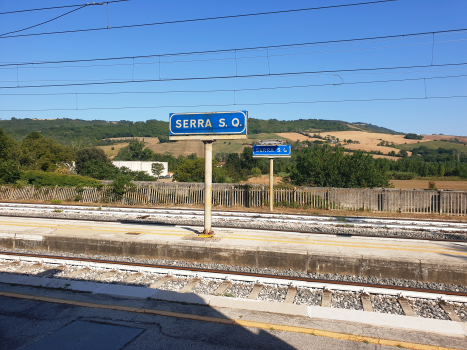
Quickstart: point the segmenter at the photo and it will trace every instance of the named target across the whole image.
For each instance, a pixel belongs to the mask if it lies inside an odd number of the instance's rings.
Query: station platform
[[[465,285],[467,278],[467,243],[414,240],[401,239],[313,234],[246,229],[216,228],[214,238],[204,238],[197,235],[203,228],[180,225],[114,222],[102,222],[38,218],[0,217],[0,246],[4,249],[24,249],[48,254],[61,253],[83,254],[87,256],[99,256],[102,260],[107,256],[122,256],[143,259],[164,259],[283,270],[292,270],[313,273],[384,277],[430,282]]]

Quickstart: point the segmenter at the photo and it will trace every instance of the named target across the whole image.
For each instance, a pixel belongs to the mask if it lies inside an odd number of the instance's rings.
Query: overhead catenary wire
[[[80,83],[53,84],[37,85],[4,86],[0,86],[0,89],[38,88],[62,87],[79,86],[104,85],[117,84],[140,83],[160,82],[177,81],[187,81],[220,80],[230,79],[270,77],[308,75],[329,73],[364,72],[370,72],[384,70],[395,70],[421,68],[436,67],[455,66],[466,65],[467,62],[462,62],[458,63],[449,63],[432,65],[430,64],[422,65],[402,66],[386,67],[364,68],[348,69],[326,70],[291,72],[272,73],[262,74],[234,75],[200,77],[175,78],[153,79],[127,80],[90,82]]]
[[[99,5],[116,3],[129,1],[131,0],[112,0],[114,1],[97,2],[80,4],[68,5],[49,7],[27,9],[10,11],[0,12],[0,15],[4,15],[11,14],[29,12],[37,11],[50,10],[68,8],[85,6]]]
[[[450,96],[408,97],[396,98],[384,98],[362,99],[329,100],[303,101],[272,102],[245,103],[211,104],[189,105],[176,105],[154,106],[135,106],[113,107],[92,107],[75,109],[77,108],[58,108],[15,110],[0,110],[0,112],[35,112],[58,111],[77,111],[100,110],[113,110],[136,109],[150,109],[173,108],[189,108],[212,107],[247,106],[278,105],[303,104],[334,103],[359,102],[368,102],[401,101],[418,100],[441,99],[446,99],[467,98],[467,95],[454,95]]]
[[[426,42],[407,44],[371,47],[350,49],[321,51],[303,52],[276,54],[258,55],[254,56],[214,58],[203,59],[181,60],[163,61],[162,64],[186,63],[199,62],[221,61],[232,60],[243,60],[261,58],[284,57],[290,56],[309,55],[328,53],[348,52],[357,51],[374,50],[392,48],[407,47],[432,44],[431,40],[430,42]],[[125,66],[146,65],[150,65],[159,64],[159,62],[135,62],[134,58],[132,58],[132,63],[122,63],[100,64],[55,66],[33,65],[22,66],[22,69],[54,69],[77,68],[104,67]],[[436,41],[435,44],[442,43],[449,43],[454,42],[467,41],[467,39],[456,39],[452,40]],[[5,67],[0,66],[0,70],[13,69],[18,69],[18,65]],[[40,80],[43,81],[51,81],[49,80]]]
[[[71,92],[49,93],[0,93],[0,96],[50,96],[73,95],[110,95],[133,94],[160,94],[183,93],[207,93],[230,92],[257,91],[266,90],[291,89],[300,88],[333,86],[368,84],[386,83],[428,80],[467,77],[467,74],[461,74],[459,75],[453,75],[432,77],[410,78],[401,79],[379,80],[368,81],[348,82],[317,84],[296,85],[284,86],[249,88],[225,89],[199,90],[180,90],[158,91],[131,91],[109,92]]]
[[[20,32],[34,28],[51,22],[65,16],[70,14],[74,12],[82,9],[88,6],[86,5],[84,5],[80,7],[60,15],[48,20],[32,26],[25,28],[13,31],[1,34],[0,33],[0,37],[3,37],[7,35]]]
[[[418,36],[437,35],[455,33],[467,32],[467,28],[460,28],[454,29],[411,33],[387,35],[383,36],[366,37],[343,39],[297,43],[261,46],[238,48],[184,52],[172,53],[163,53],[144,55],[120,56],[99,58],[66,60],[46,61],[16,62],[2,63],[0,67],[14,66],[35,65],[55,64],[102,61],[119,60],[138,59],[160,57],[193,55],[222,53],[247,51],[256,50],[263,50],[282,49],[290,47],[295,47],[317,45],[341,43],[347,43],[369,41],[386,39],[405,38]]]
[[[330,9],[358,6],[379,4],[400,1],[398,0],[377,0],[375,1],[365,2],[346,4],[334,5],[315,7],[296,9],[283,10],[263,12],[244,14],[208,17],[192,19],[176,20],[171,21],[148,23],[127,25],[108,27],[103,27],[71,30],[48,32],[25,34],[4,36],[3,38],[11,38],[46,35],[64,34],[75,33],[92,32],[104,30],[117,29],[124,29],[142,27],[163,25],[207,21],[240,18],[278,14],[304,12],[308,11]]]

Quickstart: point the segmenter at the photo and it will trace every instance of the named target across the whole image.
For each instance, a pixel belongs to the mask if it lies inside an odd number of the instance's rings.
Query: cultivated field
[[[120,143],[112,145],[106,146],[100,146],[96,147],[99,148],[103,149],[106,155],[111,159],[113,159],[118,153],[120,149],[129,145],[128,141],[123,143]],[[113,151],[112,149],[113,147]]]
[[[415,144],[399,145],[397,147],[398,149],[411,150],[415,147],[416,148],[422,146],[424,146],[430,149],[437,149],[441,147],[441,148],[450,149],[456,149],[464,153],[467,152],[467,147],[462,144],[455,143],[442,141],[428,141],[424,142],[421,139],[420,143]]]

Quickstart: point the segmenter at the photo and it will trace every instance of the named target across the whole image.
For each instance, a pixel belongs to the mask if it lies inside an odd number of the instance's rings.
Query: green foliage
[[[151,171],[154,176],[160,176],[164,170],[164,165],[160,163],[153,163],[151,166]]]
[[[387,173],[388,179],[393,180],[410,180],[415,179],[416,175],[415,173],[409,172],[394,171],[390,171]]]
[[[197,159],[187,159],[177,166],[174,170],[174,180],[181,182],[204,182],[204,171],[205,173],[204,159],[201,158]]]
[[[422,137],[424,136],[413,133],[409,133],[404,136],[405,139],[412,139],[421,140],[424,138]]]
[[[327,145],[322,147],[318,146],[305,148],[298,152],[296,156],[295,162],[290,168],[290,178],[293,184],[321,187],[353,188],[378,187],[383,186],[388,188],[389,184],[387,177],[382,169],[378,167],[372,156],[361,151],[357,151],[351,155],[345,155],[342,146],[335,149]]]
[[[254,167],[251,171],[251,175],[255,177],[260,177],[262,174],[261,169],[257,168],[259,167]]]
[[[88,162],[93,161],[98,164],[105,163],[112,163],[103,150],[98,148],[92,147],[94,148],[85,148],[80,150],[76,152],[76,157],[75,168],[77,173],[82,175],[89,176],[89,175],[85,173],[90,171],[86,167],[88,167]]]
[[[101,182],[97,180],[87,177],[76,175],[70,175],[55,173],[46,172],[33,170],[34,171],[25,171],[23,175],[21,176],[21,180],[27,181],[28,185],[43,186],[48,186],[71,187],[98,187],[102,186]]]
[[[123,175],[119,175],[114,181],[112,185],[112,193],[115,194],[115,199],[117,200],[121,200],[126,192],[130,191],[134,191],[136,187],[137,186],[132,183],[131,182],[131,178],[128,176]]]
[[[16,143],[13,139],[8,136],[2,128],[0,128],[0,161],[5,160],[9,160],[16,159],[16,158],[18,154],[18,147]]]
[[[49,203],[54,204],[60,204],[63,202],[61,200],[53,199],[49,201],[51,202]]]
[[[116,178],[120,174],[120,170],[116,166],[111,163],[103,162],[99,160],[94,159],[86,162],[80,168],[79,173],[80,175],[102,180],[111,180]]]
[[[17,161],[9,160],[4,161],[0,160],[0,184],[8,183],[15,183],[20,179],[23,172],[19,167],[19,163]]]
[[[78,148],[110,144],[114,143],[105,139],[109,138],[138,137],[163,137],[168,135],[168,121],[149,120],[145,122],[134,122],[128,121],[110,122],[99,120],[94,120],[90,121],[86,120],[72,119],[36,120],[26,118],[22,119],[13,118],[10,120],[4,120],[0,121],[0,126],[17,141],[21,141],[26,135],[34,131],[41,130],[41,134],[45,137],[52,138],[64,145],[67,145]]]
[[[75,157],[74,151],[69,147],[61,145],[54,140],[49,138],[45,138],[42,134],[36,131],[28,135],[21,144],[20,149],[21,153],[20,158],[20,164],[24,167],[31,170],[53,171],[57,169],[61,163],[71,164]]]

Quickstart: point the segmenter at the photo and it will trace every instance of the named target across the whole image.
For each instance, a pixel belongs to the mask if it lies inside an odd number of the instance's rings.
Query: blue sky
[[[149,119],[168,120],[168,113],[248,110],[250,118],[287,120],[315,118],[371,123],[400,131],[433,134],[467,135],[467,98],[431,99],[425,97],[467,96],[467,65],[436,66],[442,64],[467,62],[467,32],[344,44],[311,45],[292,48],[240,51],[224,53],[162,57],[160,65],[158,57],[113,61],[0,68],[0,87],[14,86],[79,83],[120,80],[163,79],[155,82],[83,86],[0,89],[0,118],[66,118],[143,121]],[[89,32],[0,39],[0,63],[10,63],[147,55],[266,46],[467,28],[467,0],[400,0],[388,3],[252,17]],[[109,5],[109,26],[113,26],[345,4],[356,2],[347,0],[259,1],[189,1],[175,0],[168,2],[132,0]],[[35,33],[107,26],[106,5],[87,7],[57,20],[22,33]],[[0,15],[0,34],[24,28],[42,22],[66,12],[71,9],[58,9],[5,15]],[[0,12],[32,8],[77,4],[82,1],[24,1],[0,1]],[[431,64],[435,66],[407,69],[272,76],[268,73],[329,71],[404,66],[422,66]],[[166,79],[237,75],[266,75],[262,77],[173,81],[162,81]],[[142,109],[91,109],[108,107],[158,107]],[[413,79],[409,81],[354,84],[348,83]],[[4,110],[66,109],[61,111],[4,111]],[[46,95],[13,96],[5,94],[50,94]],[[215,92],[186,92],[186,91],[228,90]],[[357,102],[328,102],[344,100],[361,100]],[[116,92],[133,92],[129,94],[102,94]],[[402,98],[419,98],[415,100],[396,100]],[[280,89],[263,89],[273,87],[287,87]]]

